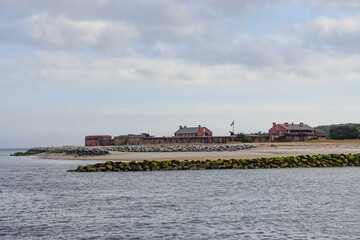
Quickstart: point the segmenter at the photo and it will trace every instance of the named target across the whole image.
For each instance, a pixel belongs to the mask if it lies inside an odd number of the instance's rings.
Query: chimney
[[[276,125],[276,122],[273,122],[273,127],[277,126]]]
[[[303,122],[300,122],[300,127],[303,127],[304,123],[303,125]]]
[[[293,121],[291,125],[294,126],[294,125]]]
[[[290,123],[286,122],[283,124],[287,127],[290,125],[288,124]]]
[[[187,128],[187,126],[184,126],[184,128]]]
[[[180,131],[182,129],[182,125],[180,125],[179,128]]]
[[[201,125],[198,125],[198,130],[202,129],[201,128]]]

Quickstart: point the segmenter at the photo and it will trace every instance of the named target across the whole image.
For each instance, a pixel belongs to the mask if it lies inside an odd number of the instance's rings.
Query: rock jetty
[[[13,154],[10,154],[10,156],[28,156],[41,153],[47,152],[50,149],[46,147],[35,147],[30,149],[25,152],[17,152]]]
[[[79,157],[84,156],[98,156],[105,155],[109,154],[109,151],[107,149],[103,148],[98,148],[80,147],[74,147],[70,148],[58,148],[50,149],[46,152],[49,153],[63,153],[66,155],[70,155]]]
[[[28,152],[16,152],[12,154],[9,155],[11,156],[28,156],[33,155],[38,153],[34,152],[26,151]]]
[[[103,148],[82,147],[58,147],[54,148],[46,147],[41,148],[35,147],[37,148],[32,148],[25,152],[19,152],[9,155],[12,156],[27,156],[42,153],[61,153],[67,155],[71,155],[76,157],[87,156],[95,156],[106,155],[110,153],[109,151]]]
[[[38,148],[40,147],[33,148],[24,153],[20,153],[22,152],[12,154],[12,156],[24,156],[41,153],[61,153],[67,155],[71,155],[76,157],[87,156],[95,156],[106,155],[110,153],[110,151],[121,152],[194,152],[235,151],[250,149],[256,147],[253,145],[243,144],[237,145],[149,145],[151,146],[139,145],[116,146],[106,147],[48,147]]]
[[[116,162],[108,161],[104,163],[99,163],[91,165],[81,166],[74,170],[68,170],[68,172],[106,172],[115,171],[119,172],[138,171],[159,171],[182,170],[194,170],[217,169],[242,169],[287,168],[299,168],[322,167],[335,167],[360,166],[360,154],[352,155],[353,154],[345,155],[331,154],[333,155],[297,156],[268,158],[246,159],[217,160],[213,161],[209,160],[203,161],[187,161],[189,160],[181,161],[176,160],[162,161],[151,161],[145,160],[141,162]]]
[[[203,152],[226,151],[235,151],[249,149],[256,147],[253,145],[243,144],[239,145],[240,144],[236,145],[152,145],[148,146],[144,145],[135,145],[121,146],[105,147],[108,151],[129,152]]]

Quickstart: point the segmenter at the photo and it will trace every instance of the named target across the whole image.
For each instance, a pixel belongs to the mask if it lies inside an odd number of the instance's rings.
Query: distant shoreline
[[[246,150],[219,152],[112,152],[108,155],[96,156],[76,157],[63,154],[50,154],[44,153],[36,155],[40,158],[56,160],[84,160],[115,161],[132,161],[155,160],[163,161],[166,160],[202,160],[233,159],[247,159],[262,158],[281,157],[305,155],[317,155],[321,154],[325,155],[330,154],[360,154],[360,140],[330,141],[315,141],[301,142],[279,143],[254,143],[256,148]]]

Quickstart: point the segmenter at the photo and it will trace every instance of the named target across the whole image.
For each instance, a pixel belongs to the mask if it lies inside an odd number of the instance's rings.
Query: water
[[[189,171],[106,173],[67,173],[66,170],[95,162],[45,160],[34,157],[9,157],[15,150],[2,150],[0,154],[0,239],[198,239],[360,239],[360,168],[294,169],[232,170]]]

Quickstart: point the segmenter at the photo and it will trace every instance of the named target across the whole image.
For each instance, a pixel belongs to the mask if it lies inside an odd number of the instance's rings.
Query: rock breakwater
[[[107,149],[102,148],[98,148],[80,147],[73,147],[71,148],[56,148],[50,149],[46,152],[49,153],[63,153],[66,155],[79,156],[77,157],[84,156],[97,156],[106,155],[110,153]]]
[[[41,153],[59,153],[78,157],[85,156],[95,156],[106,155],[110,153],[110,151],[121,152],[203,152],[236,151],[250,149],[255,147],[254,145],[242,144],[240,145],[152,145],[148,146],[138,145],[121,146],[101,147],[53,147],[33,148],[24,153],[16,153],[11,155],[16,156],[23,156]]]
[[[243,144],[239,145],[153,145],[147,146],[141,145],[119,146],[109,147],[105,147],[108,151],[129,152],[203,152],[226,151],[236,151],[241,150],[250,149],[254,147],[254,145]]]
[[[37,148],[32,148],[25,152],[18,152],[10,155],[13,156],[27,156],[42,153],[61,153],[66,155],[70,155],[78,157],[83,156],[96,156],[105,155],[109,154],[109,151],[103,148],[99,148],[79,147],[51,147],[53,148],[48,147],[44,147],[40,148],[36,147]]]
[[[46,147],[35,147],[30,149],[25,152],[17,152],[13,154],[10,154],[10,156],[28,156],[41,153],[47,152],[50,149]]]
[[[209,160],[203,161],[187,161],[189,160],[181,161],[176,160],[162,161],[151,161],[145,160],[141,162],[116,162],[108,161],[104,163],[99,163],[91,165],[81,166],[74,170],[68,170],[68,172],[100,172],[115,171],[119,172],[138,171],[158,171],[181,170],[194,170],[217,169],[249,169],[272,168],[299,168],[322,167],[333,167],[360,166],[360,154],[353,155],[335,154],[331,154],[332,155],[299,156],[251,159],[239,159],[221,160],[221,159],[213,161]]]

